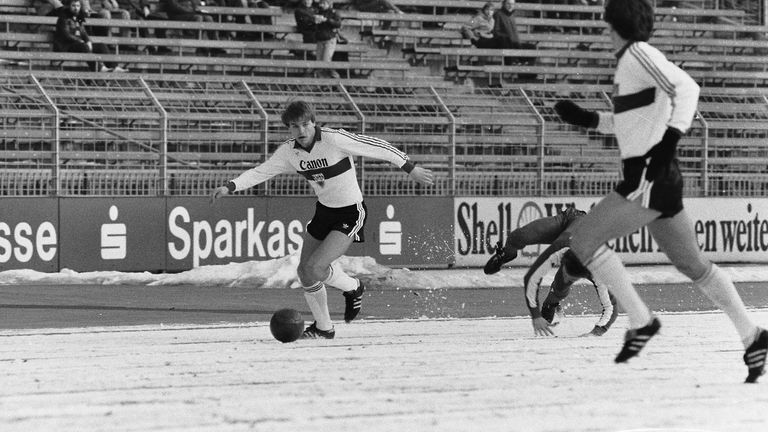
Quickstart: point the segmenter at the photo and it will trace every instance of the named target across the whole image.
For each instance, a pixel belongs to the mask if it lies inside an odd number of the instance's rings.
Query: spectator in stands
[[[226,7],[239,8],[250,8],[269,9],[269,4],[263,0],[225,0]],[[261,15],[236,15],[233,19],[234,22],[241,24],[271,24],[271,20],[270,17]]]
[[[63,4],[58,0],[33,0],[33,6],[38,16],[58,16],[60,12],[59,9],[63,7]]]
[[[313,7],[313,0],[302,0],[301,4],[294,10],[294,16],[298,32],[302,35],[302,43],[316,43],[316,22],[315,11]],[[304,58],[304,53],[296,50],[293,54],[299,58]],[[307,59],[315,59],[314,53],[307,55]]]
[[[498,48],[509,49],[532,49],[535,47],[531,44],[521,44],[517,30],[514,15],[514,11],[515,0],[502,0],[502,7],[493,14],[494,24],[493,35],[499,45]],[[509,64],[517,63],[532,64],[535,62],[535,58],[525,57],[516,58],[506,57],[504,63]]]
[[[90,0],[81,0],[82,4],[81,13],[85,18],[104,19],[111,19],[112,16],[110,11],[102,8],[98,11],[94,11],[90,4]],[[93,35],[98,36],[109,36],[110,32],[109,27],[97,26],[91,26],[90,31]]]
[[[401,10],[389,0],[352,0],[352,4],[355,9],[362,12],[389,13],[403,14],[404,12]]]
[[[352,0],[352,4],[353,8],[361,12],[384,13],[404,14],[405,13],[389,0]],[[392,21],[382,21],[381,26],[382,29],[387,29],[391,27]],[[389,35],[384,39],[389,41]]]
[[[131,20],[130,12],[126,9],[120,7],[117,0],[102,0],[101,9],[103,11],[108,11],[111,18],[117,18],[125,20]],[[122,37],[130,37],[130,29],[125,27],[121,29],[120,33]]]
[[[242,24],[247,24],[268,25],[272,24],[272,17],[263,15],[235,15],[226,17],[227,22]],[[237,8],[266,9],[270,7],[266,1],[262,0],[224,0],[227,7]],[[233,36],[238,40],[261,40],[256,33],[243,33]],[[263,33],[262,37],[265,39],[271,39],[275,36],[271,33]]]
[[[341,19],[331,5],[329,0],[319,0],[317,6],[315,38],[317,44],[316,55],[317,60],[331,62],[336,48],[338,30],[341,26]],[[320,70],[316,75],[327,75],[332,78],[339,78],[339,74],[334,69],[324,73]]]
[[[144,0],[117,0],[121,8],[129,11],[131,19],[138,20],[167,20],[168,18],[165,13],[152,10],[149,4]],[[172,52],[169,48],[162,46],[149,46],[145,49],[151,54],[167,54]],[[157,27],[154,31],[156,38],[165,38],[166,34],[165,29]],[[139,37],[149,37],[148,29],[144,28],[139,28]]]
[[[313,0],[302,0],[301,2],[294,11],[294,16],[298,32],[302,35],[302,41],[305,43],[315,43],[315,32],[316,22],[315,11],[313,7]]]
[[[211,24],[214,22],[211,16],[199,12],[201,5],[200,0],[160,0],[161,11],[167,14],[168,19],[179,21],[191,21]],[[204,55],[210,54],[215,55],[224,55],[227,53],[224,49],[216,47],[210,49],[201,47],[197,49],[197,53]],[[207,32],[208,40],[219,40],[217,31],[212,30]]]
[[[493,32],[494,37],[498,38],[501,45],[499,48],[512,49],[517,49],[520,45],[519,36],[516,28],[516,24],[514,14],[514,10],[515,0],[502,0],[502,7],[493,14],[494,25]]]
[[[33,0],[33,6],[35,9],[37,14],[41,16],[59,16],[65,5],[59,0]],[[92,10],[89,0],[82,0],[81,7],[79,13],[84,21],[85,18],[95,18],[108,19],[112,17],[108,10],[102,10],[97,13]],[[93,34],[101,36],[108,36],[108,28],[99,27],[92,30]]]
[[[82,9],[81,0],[70,0],[60,9],[60,14],[56,26],[56,30],[54,40],[54,51],[61,52],[71,52],[109,54],[109,50],[104,44],[92,43],[84,26],[85,19],[81,11]],[[96,62],[88,62],[89,66],[92,70],[98,70],[102,72],[114,71],[115,72],[125,72],[126,70],[112,63],[108,63],[100,65]]]
[[[466,25],[462,26],[461,32],[465,39],[469,39],[474,46],[480,48],[499,48],[501,43],[493,34],[494,24],[494,14],[495,8],[493,2],[487,2],[471,19]]]

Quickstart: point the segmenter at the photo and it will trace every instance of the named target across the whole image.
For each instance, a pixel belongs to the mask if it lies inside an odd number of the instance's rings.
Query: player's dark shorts
[[[308,233],[318,240],[324,240],[330,231],[339,231],[354,239],[354,242],[364,242],[364,236],[363,228],[367,217],[367,208],[363,202],[344,207],[336,208],[326,207],[317,201],[315,214],[307,227]]]
[[[583,265],[572,251],[569,248],[562,256],[560,264],[567,274],[574,279],[583,278],[592,280],[591,272]]]
[[[679,169],[677,158],[664,162],[660,162],[652,157],[642,156],[623,160],[623,180],[616,186],[615,191],[629,200],[639,200],[643,206],[661,212],[661,218],[673,217],[683,209],[683,179]],[[654,153],[653,148],[648,154]]]

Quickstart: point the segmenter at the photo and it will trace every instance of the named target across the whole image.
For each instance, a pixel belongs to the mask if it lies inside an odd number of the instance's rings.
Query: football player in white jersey
[[[608,0],[604,15],[618,60],[614,79],[613,112],[596,112],[583,109],[571,101],[560,101],[554,106],[562,121],[616,135],[622,160],[623,178],[614,191],[597,204],[589,213],[574,224],[571,249],[590,271],[597,283],[607,286],[629,316],[630,328],[626,334],[624,346],[615,359],[617,363],[625,362],[636,355],[659,330],[660,322],[636,293],[626,270],[617,255],[604,244],[609,240],[627,235],[646,226],[673,264],[719,307],[732,321],[745,347],[744,361],[748,368],[746,382],[754,383],[764,371],[768,341],[768,331],[760,328],[751,320],[739,295],[727,274],[703,256],[697,243],[691,220],[683,206],[682,198],[683,182],[676,156],[677,144],[682,134],[690,127],[697,104],[699,87],[688,74],[667,60],[661,52],[647,43],[653,30],[654,12],[648,0]]]
[[[265,162],[245,172],[225,185],[217,188],[211,194],[211,202],[233,192],[247,189],[264,182],[281,173],[297,172],[309,181],[317,196],[316,211],[305,232],[298,270],[298,277],[315,322],[304,330],[302,338],[334,338],[335,330],[328,311],[326,285],[342,290],[345,298],[345,321],[350,322],[359,314],[365,288],[361,281],[346,274],[336,260],[347,251],[354,241],[363,241],[363,229],[366,218],[366,209],[356,176],[353,156],[363,156],[387,161],[399,167],[414,181],[423,185],[432,185],[434,181],[433,173],[429,170],[415,165],[409,161],[407,155],[383,140],[338,129],[318,127],[313,106],[303,101],[294,101],[287,106],[281,118],[290,131],[291,138],[283,143]]]

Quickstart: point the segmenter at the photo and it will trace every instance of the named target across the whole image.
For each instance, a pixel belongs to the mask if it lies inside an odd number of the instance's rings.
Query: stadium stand
[[[270,154],[288,135],[278,117],[287,97],[299,96],[316,104],[320,123],[381,137],[406,150],[416,162],[437,171],[436,186],[425,190],[408,182],[387,164],[360,160],[358,174],[366,194],[503,195],[602,195],[618,180],[618,151],[613,139],[559,123],[551,107],[561,98],[573,98],[594,109],[610,109],[611,76],[615,62],[599,16],[601,7],[517,2],[521,40],[535,44],[535,50],[477,50],[461,38],[458,28],[484,1],[430,0],[394,0],[409,13],[398,15],[343,10],[343,32],[351,41],[336,48],[350,57],[347,61],[321,62],[307,60],[315,45],[301,43],[290,13],[276,9],[212,8],[218,22],[89,20],[89,24],[130,29],[131,37],[93,37],[97,41],[117,47],[116,54],[105,56],[51,52],[49,31],[55,19],[35,16],[25,0],[0,0],[0,195],[201,195]],[[759,38],[768,31],[752,7],[713,8],[712,0],[667,1],[657,9],[657,29],[652,40],[704,87],[693,130],[679,144],[688,196],[763,195],[767,192],[765,140],[768,133],[766,43]],[[310,191],[303,178],[286,175],[246,194],[309,195]],[[85,59],[115,60],[131,68],[128,74],[104,74],[85,71]],[[232,24],[223,17],[257,12],[273,19],[272,24]],[[174,55],[147,55],[123,49],[132,46],[170,46]],[[207,30],[248,35],[245,40],[208,41],[201,36]],[[343,80],[312,78],[306,72],[317,69],[343,70]],[[141,37],[138,29],[161,27],[173,30],[172,38]],[[197,55],[198,47],[227,49],[227,56]],[[505,64],[504,58],[535,57],[535,65]]]

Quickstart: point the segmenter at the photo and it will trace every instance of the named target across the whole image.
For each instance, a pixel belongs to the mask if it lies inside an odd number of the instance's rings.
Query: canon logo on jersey
[[[299,164],[301,170],[307,170],[314,169],[325,168],[329,166],[329,164],[326,158],[319,159],[308,161],[300,161]]]

